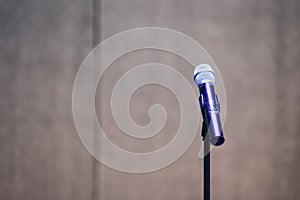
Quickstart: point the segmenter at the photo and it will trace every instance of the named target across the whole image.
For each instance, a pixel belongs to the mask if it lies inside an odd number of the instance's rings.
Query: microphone
[[[194,78],[195,82],[198,86],[200,94],[199,99],[200,106],[203,118],[202,131],[202,136],[204,141],[205,138],[209,140],[211,144],[215,146],[219,146],[223,144],[225,140],[220,119],[220,102],[218,97],[215,93],[214,86],[215,78],[214,73],[212,69],[209,65],[205,64],[201,64],[195,67],[194,74]],[[210,134],[206,137],[207,133]]]

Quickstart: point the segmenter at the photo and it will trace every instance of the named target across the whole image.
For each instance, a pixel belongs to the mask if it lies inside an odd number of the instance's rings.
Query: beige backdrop
[[[83,59],[96,44],[112,35],[131,28],[149,26],[166,27],[180,31],[192,37],[205,47],[218,65],[223,77],[227,94],[227,115],[224,129],[226,141],[223,146],[213,151],[212,160],[212,199],[235,200],[246,199],[277,200],[299,199],[300,184],[299,161],[300,149],[299,135],[300,123],[300,73],[299,38],[300,2],[293,0],[252,0],[201,0],[172,1],[168,0],[101,0],[83,0],[19,1],[1,1],[0,62],[0,135],[0,199],[7,200],[73,199],[92,200],[147,200],[158,199],[165,200],[202,199],[202,160],[197,159],[200,140],[199,135],[184,156],[170,166],[157,172],[138,175],[123,173],[111,169],[94,160],[81,143],[75,129],[72,116],[72,88],[76,73]],[[97,108],[98,116],[105,129],[112,133],[108,137],[118,145],[129,150],[140,152],[156,149],[164,145],[174,137],[180,115],[177,101],[168,90],[157,86],[150,86],[136,92],[133,98],[132,115],[137,122],[145,125],[148,121],[147,110],[152,103],[161,102],[169,112],[168,120],[163,134],[146,141],[133,139],[124,135],[112,121],[108,102],[112,86],[121,74],[115,74],[130,69],[133,65],[154,61],[168,64],[179,70],[190,79],[193,69],[189,64],[175,56],[165,52],[145,50],[126,55],[113,63],[100,83],[97,93]]]

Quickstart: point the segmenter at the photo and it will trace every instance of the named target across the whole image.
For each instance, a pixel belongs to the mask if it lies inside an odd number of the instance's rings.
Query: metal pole
[[[204,158],[204,175],[203,173],[204,179],[204,200],[210,200],[210,152],[209,154],[210,148],[210,141],[206,139],[204,141],[204,153],[207,155]]]

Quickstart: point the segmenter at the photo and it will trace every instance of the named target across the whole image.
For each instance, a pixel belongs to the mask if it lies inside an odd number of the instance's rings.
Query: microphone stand
[[[213,71],[210,66],[205,64],[201,64],[196,67],[194,73],[194,79],[199,89],[200,94],[199,99],[200,107],[203,119],[202,126],[202,130],[201,135],[204,142],[204,153],[203,180],[204,178],[203,186],[203,190],[204,200],[210,200],[210,143],[215,146],[219,146],[223,144],[225,140],[223,135],[222,126],[219,113],[220,111],[220,102],[218,97],[214,90],[214,75]]]
[[[201,134],[203,138],[204,144],[204,165],[203,167],[204,171],[203,170],[204,183],[203,181],[204,185],[203,190],[204,200],[210,200],[210,141],[208,136],[206,139],[207,129],[205,122],[203,120],[202,127],[202,132]]]

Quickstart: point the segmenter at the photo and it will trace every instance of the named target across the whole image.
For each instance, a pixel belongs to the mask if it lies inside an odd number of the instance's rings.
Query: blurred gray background
[[[222,0],[182,0],[122,0],[78,0],[20,1],[12,0],[0,2],[0,110],[0,199],[7,200],[69,199],[96,200],[144,200],[159,199],[163,200],[202,199],[202,161],[197,158],[200,141],[199,135],[185,154],[176,162],[164,169],[152,173],[142,174],[131,174],[119,172],[109,168],[94,160],[81,143],[76,131],[72,116],[72,89],[77,70],[85,57],[99,42],[114,34],[136,27],[155,26],[170,28],[185,33],[203,45],[213,58],[222,74],[227,94],[227,113],[225,125],[226,142],[223,146],[214,150],[212,157],[212,199],[235,200],[245,199],[278,200],[299,199],[300,183],[300,142],[299,138],[300,122],[300,67],[300,11],[300,1],[294,0]],[[113,84],[122,73],[135,65],[154,61],[168,64],[192,79],[193,68],[183,60],[165,52],[145,50],[123,56],[112,64],[99,84],[96,105],[99,118],[105,129],[112,133],[108,137],[118,145],[132,151],[147,151],[159,148],[172,139],[176,130],[179,118],[178,103],[169,91],[157,86],[141,89],[133,97],[132,116],[139,124],[145,124],[149,121],[147,111],[150,105],[160,101],[170,113],[163,135],[152,138],[148,141],[141,141],[125,136],[116,126],[111,118],[108,101]]]

